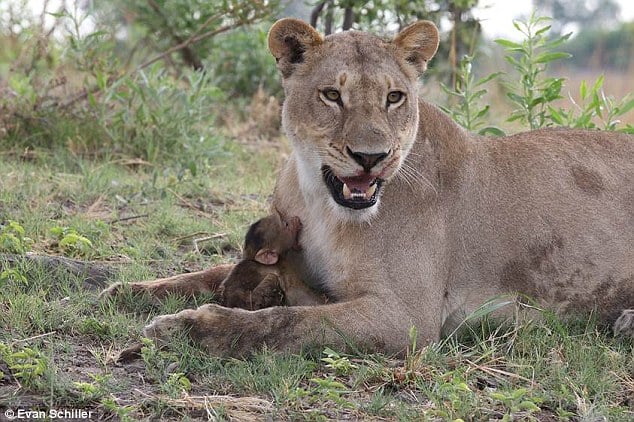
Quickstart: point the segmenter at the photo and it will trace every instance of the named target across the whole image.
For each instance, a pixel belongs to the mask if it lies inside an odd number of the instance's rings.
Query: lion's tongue
[[[354,177],[340,178],[343,183],[342,193],[345,199],[360,199],[369,200],[375,192],[377,187],[375,178],[368,176],[358,176]]]

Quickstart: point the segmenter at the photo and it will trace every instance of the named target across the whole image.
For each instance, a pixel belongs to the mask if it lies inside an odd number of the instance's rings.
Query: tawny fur
[[[532,296],[540,305],[565,313],[596,313],[609,322],[622,315],[615,329],[626,334],[632,332],[632,313],[623,311],[634,306],[634,137],[609,132],[554,129],[532,131],[501,138],[483,138],[467,133],[441,111],[419,98],[417,77],[436,50],[439,35],[432,24],[418,24],[405,30],[391,42],[360,32],[339,33],[324,38],[299,20],[285,19],[272,26],[270,47],[282,74],[286,98],[283,110],[283,125],[293,145],[293,154],[279,177],[273,201],[275,208],[302,219],[303,279],[330,293],[334,303],[310,307],[275,307],[253,312],[226,309],[213,305],[156,318],[144,332],[158,339],[169,339],[169,331],[189,327],[191,335],[214,355],[245,355],[265,344],[279,350],[297,351],[314,342],[344,347],[349,340],[375,351],[402,352],[407,346],[409,328],[416,325],[419,345],[438,340],[442,331],[450,331],[465,317],[489,299],[508,293]],[[334,202],[320,171],[325,164],[339,177],[353,176],[362,170],[346,149],[373,154],[385,152],[389,156],[372,170],[387,179],[377,206],[353,211]],[[405,93],[405,100],[397,106],[386,106],[385,96],[395,88]],[[327,88],[340,91],[342,104],[329,103],[321,91]]]

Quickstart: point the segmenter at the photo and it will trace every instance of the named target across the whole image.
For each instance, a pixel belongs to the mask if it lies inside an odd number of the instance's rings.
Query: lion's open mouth
[[[376,204],[384,180],[367,175],[342,178],[338,178],[329,166],[322,166],[322,173],[324,180],[335,202],[342,206],[353,209],[362,209],[370,207]]]

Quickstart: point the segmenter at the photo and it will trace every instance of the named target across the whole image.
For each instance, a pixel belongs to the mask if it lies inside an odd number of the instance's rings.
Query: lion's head
[[[417,79],[437,50],[439,33],[433,23],[425,21],[418,22],[404,29],[390,42],[366,33],[350,31],[323,37],[309,25],[297,19],[282,19],[272,27],[269,34],[269,49],[275,58],[282,77],[286,97],[283,108],[283,124],[295,150],[300,187],[304,195],[327,201],[337,216],[357,221],[369,219],[376,211],[384,184],[398,172],[415,139],[418,125]]]

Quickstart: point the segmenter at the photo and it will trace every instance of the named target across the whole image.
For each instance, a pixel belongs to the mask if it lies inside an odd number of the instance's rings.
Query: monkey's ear
[[[291,75],[296,65],[304,61],[304,53],[312,47],[321,44],[323,40],[322,36],[310,25],[298,19],[286,18],[277,21],[271,28],[268,35],[268,43],[271,54],[275,57],[278,68],[283,77],[286,78]]]
[[[422,20],[414,23],[408,26],[396,35],[393,42],[401,53],[406,61],[415,67],[419,75],[423,73],[426,69],[427,63],[436,53],[439,43],[439,35],[438,30],[433,22]]]
[[[277,263],[279,258],[279,255],[277,251],[270,249],[260,249],[256,254],[254,259],[259,263],[266,265],[273,265]]]

